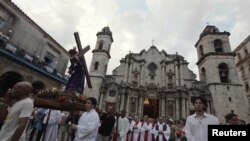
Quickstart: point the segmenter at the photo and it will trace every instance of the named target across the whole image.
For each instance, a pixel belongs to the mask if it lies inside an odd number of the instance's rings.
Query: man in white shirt
[[[196,97],[195,97],[192,99],[191,100],[194,106],[195,110],[195,114],[192,115],[187,118],[185,128],[185,134],[187,138],[188,141],[208,141],[208,125],[218,125],[219,123],[218,118],[205,112],[207,107],[207,103],[206,99],[200,96]]]
[[[72,124],[71,127],[72,129],[76,129],[75,137],[74,141],[96,141],[97,136],[98,132],[99,124],[100,126],[100,121],[98,113],[95,111],[95,107],[97,103],[97,101],[95,98],[91,97],[90,97],[88,98],[87,98],[85,106],[86,110],[87,111],[83,113],[78,122],[78,125]]]
[[[33,111],[33,101],[29,98],[29,94],[30,94],[32,90],[32,86],[30,83],[26,82],[20,82],[16,84],[15,84],[13,88],[9,93],[11,100],[15,100],[16,101],[8,110],[8,114],[5,120],[5,122],[0,132],[0,137],[1,141],[25,141],[25,129]]]

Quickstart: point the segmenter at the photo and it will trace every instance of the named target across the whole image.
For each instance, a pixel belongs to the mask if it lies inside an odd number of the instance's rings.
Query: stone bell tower
[[[219,118],[220,122],[226,122],[224,117],[227,113],[232,112],[240,116],[238,117],[245,120],[249,120],[249,105],[247,101],[246,95],[244,94],[242,85],[239,80],[236,70],[236,67],[234,58],[235,54],[231,50],[229,39],[230,33],[225,31],[221,32],[219,31],[218,27],[207,25],[201,34],[199,39],[195,45],[198,55],[198,60],[197,64],[199,69],[200,80],[206,83],[210,92],[212,97],[213,107],[213,113]]]
[[[97,40],[95,48],[92,52],[93,52],[93,55],[90,67],[89,72],[90,77],[93,88],[91,89],[90,89],[86,87],[85,94],[87,96],[95,97],[99,102],[100,90],[101,86],[106,74],[109,60],[111,58],[110,53],[111,43],[112,45],[113,40],[112,33],[109,27],[104,27],[101,31],[97,33]]]

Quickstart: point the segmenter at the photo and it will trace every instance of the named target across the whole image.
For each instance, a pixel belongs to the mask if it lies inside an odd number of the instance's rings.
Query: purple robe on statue
[[[70,60],[71,64],[70,69],[74,70],[73,71],[71,75],[70,79],[69,79],[65,89],[65,91],[77,92],[81,94],[79,95],[82,95],[84,87],[84,82],[85,78],[84,69],[82,64],[78,63],[75,58],[71,58]]]

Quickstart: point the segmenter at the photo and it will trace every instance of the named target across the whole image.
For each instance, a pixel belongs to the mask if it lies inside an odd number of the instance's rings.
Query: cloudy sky
[[[130,52],[137,53],[144,49],[148,49],[152,44],[152,39],[155,40],[154,45],[160,50],[164,49],[169,54],[174,54],[177,52],[184,57],[189,63],[189,68],[197,74],[198,70],[196,65],[197,59],[197,54],[194,46],[199,37],[199,35],[203,30],[207,24],[217,26],[222,31],[226,30],[231,33],[230,39],[232,50],[250,34],[250,24],[249,0],[211,0],[207,1],[199,0],[11,0],[17,5],[41,27],[47,32],[64,47],[68,50],[75,45],[73,33],[77,31],[79,32],[81,40],[83,46],[90,45],[92,50],[95,46],[96,40],[96,33],[104,27],[108,25],[113,33],[114,42],[111,47],[111,57],[108,68],[108,73],[111,74],[113,69],[119,65],[119,60]],[[90,50],[86,55],[87,66],[90,65],[92,54]]]

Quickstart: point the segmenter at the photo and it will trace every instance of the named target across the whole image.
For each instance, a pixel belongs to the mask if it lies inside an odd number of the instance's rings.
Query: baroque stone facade
[[[185,118],[192,113],[194,109],[190,99],[194,96],[203,95],[208,101],[207,113],[216,114],[221,122],[225,122],[224,116],[229,112],[233,112],[239,115],[243,120],[248,120],[249,107],[240,82],[236,73],[234,58],[234,54],[231,50],[228,36],[231,35],[227,32],[221,32],[214,26],[207,26],[201,34],[199,39],[195,46],[197,48],[199,73],[201,81],[197,81],[195,75],[188,67],[188,63],[183,56],[177,54],[169,54],[163,50],[159,51],[154,45],[145,50],[145,49],[138,53],[130,53],[120,60],[120,65],[114,69],[112,75],[107,75],[106,70],[110,56],[109,52],[113,40],[112,33],[108,27],[104,27],[101,32],[97,32],[97,41],[95,49],[93,51],[93,56],[89,72],[93,85],[93,89],[85,89],[86,96],[95,96],[99,101],[99,108],[104,111],[109,105],[114,107],[118,111],[125,109],[132,115],[136,114],[141,117],[146,114],[152,117],[156,118],[160,116],[177,119]]]
[[[234,51],[235,54],[236,52],[236,56],[235,59],[238,75],[242,84],[243,84],[244,90],[245,93],[248,99],[248,100],[250,104],[250,91],[249,87],[250,83],[250,34]]]

